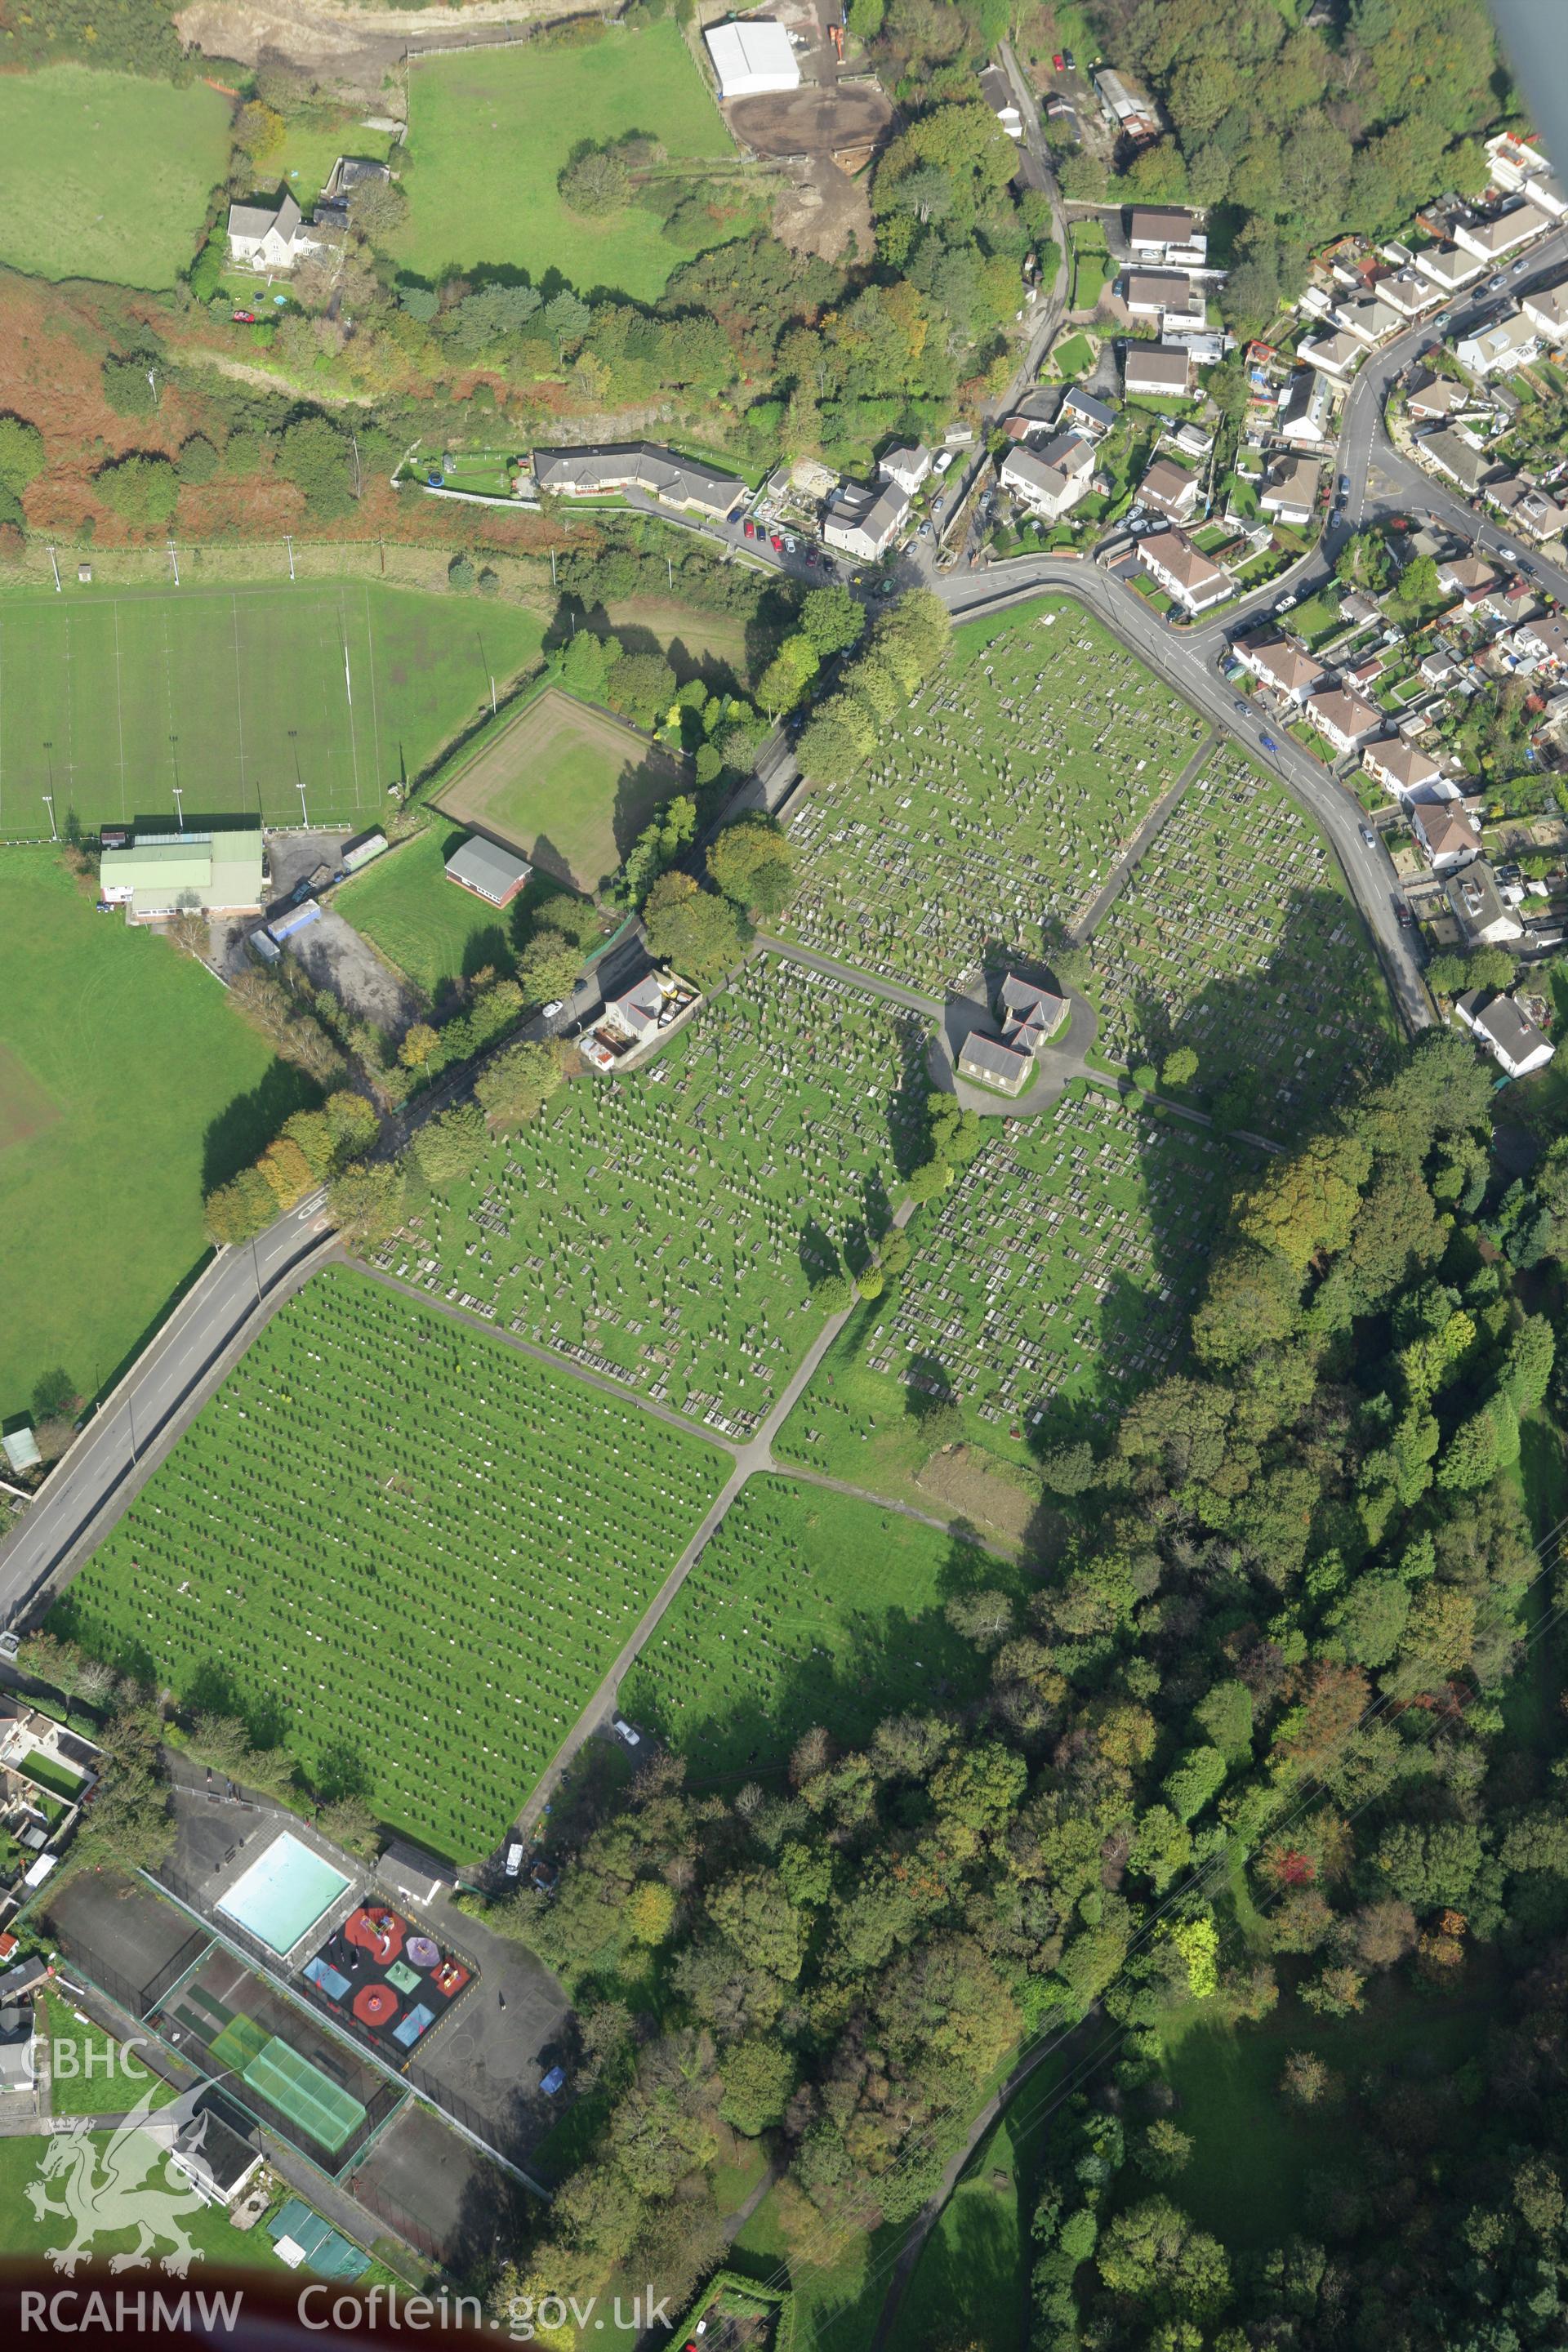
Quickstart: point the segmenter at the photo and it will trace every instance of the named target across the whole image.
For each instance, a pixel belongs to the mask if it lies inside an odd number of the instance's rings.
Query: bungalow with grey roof
[[[1421,436],[1415,445],[1423,460],[1456,482],[1468,495],[1473,495],[1495,468],[1494,462],[1471,438],[1458,429],[1445,427]]]
[[[1470,252],[1461,250],[1454,245],[1440,245],[1424,249],[1415,256],[1415,266],[1436,286],[1441,295],[1448,296],[1469,285],[1482,274],[1484,264]]]
[[[535,449],[532,472],[541,491],[583,499],[612,494],[636,488],[667,504],[698,512],[710,520],[729,520],[750,494],[746,484],[711,467],[658,445],[639,442],[575,448]]]
[[[1124,387],[1129,395],[1187,398],[1191,381],[1191,356],[1183,348],[1133,341],[1126,345],[1123,361]]]
[[[1455,229],[1455,242],[1487,265],[1495,266],[1497,261],[1544,232],[1548,225],[1546,215],[1527,200],[1492,218],[1469,224],[1460,223]]]
[[[498,908],[507,906],[523,890],[533,870],[527,859],[477,833],[463,842],[444,862],[447,878]]]
[[[1554,1055],[1554,1047],[1549,1037],[1512,998],[1503,994],[1489,995],[1471,990],[1455,1001],[1455,1013],[1511,1078],[1517,1078],[1545,1066]]]
[[[1459,923],[1467,946],[1509,944],[1523,937],[1523,925],[1500,896],[1491,866],[1484,858],[1479,858],[1444,877],[1443,891]]]

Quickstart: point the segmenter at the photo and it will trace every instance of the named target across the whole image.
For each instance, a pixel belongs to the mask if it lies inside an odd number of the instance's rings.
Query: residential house
[[[1123,362],[1124,388],[1128,395],[1186,398],[1190,390],[1191,358],[1184,350],[1162,344],[1132,341],[1125,346]]]
[[[1007,135],[1016,142],[1023,139],[1023,119],[1006,75],[1001,68],[993,64],[983,68],[978,77],[982,95]]]
[[[1516,310],[1499,320],[1458,338],[1455,349],[1460,363],[1483,378],[1499,369],[1510,369],[1529,362],[1539,350],[1539,339],[1533,326]]]
[[[1449,379],[1421,368],[1412,379],[1406,394],[1406,407],[1414,422],[1442,422],[1464,406],[1471,396],[1465,389]]]
[[[934,461],[933,453],[922,445],[894,445],[878,462],[878,476],[880,480],[894,483],[911,499],[931,472]]]
[[[1135,261],[1203,269],[1206,264],[1206,236],[1198,228],[1194,213],[1180,207],[1134,206],[1130,211],[1127,234],[1130,251]]]
[[[1338,754],[1344,757],[1361,749],[1365,742],[1382,732],[1384,723],[1382,712],[1352,689],[1337,686],[1311,693],[1303,708],[1306,719],[1330,743]]]
[[[1539,542],[1560,538],[1568,523],[1568,510],[1553,497],[1538,487],[1527,472],[1504,476],[1483,486],[1485,497],[1517,528]]]
[[[99,893],[100,903],[125,907],[127,922],[160,921],[185,912],[224,916],[259,913],[265,902],[265,858],[261,829],[241,827],[229,831],[181,830],[163,833],[136,833],[132,845],[100,853]]]
[[[1408,321],[1420,318],[1437,305],[1442,299],[1436,287],[1410,264],[1375,281],[1374,290],[1377,299],[1396,312],[1402,320]]]
[[[1046,520],[1057,520],[1081,500],[1089,488],[1095,462],[1091,445],[1076,433],[1058,434],[1040,450],[1017,446],[1008,453],[1001,467],[1000,480],[1023,504]]]
[[[1442,296],[1447,297],[1462,289],[1482,275],[1484,264],[1472,254],[1448,243],[1427,247],[1416,254],[1414,266],[1436,286]]]
[[[1463,657],[1451,644],[1439,639],[1424,654],[1419,664],[1420,675],[1426,683],[1434,688],[1447,688],[1453,686],[1463,677],[1467,666]]]
[[[663,502],[721,521],[729,521],[750,495],[746,483],[658,445],[639,442],[577,448],[535,449],[532,472],[541,492],[586,499],[637,488]]]
[[[1077,429],[1093,441],[1114,426],[1119,413],[1114,405],[1072,385],[1063,395],[1056,421],[1060,427]]]
[[[1333,394],[1329,379],[1312,368],[1300,368],[1293,373],[1280,397],[1276,429],[1280,437],[1293,444],[1321,446],[1329,439]]]
[[[1188,417],[1182,420],[1168,436],[1171,446],[1186,457],[1201,463],[1208,458],[1214,445],[1214,435],[1195,419]]]
[[[1369,743],[1363,749],[1362,768],[1397,799],[1409,800],[1418,797],[1426,801],[1458,798],[1457,790],[1444,779],[1439,766],[1429,756],[1397,738]]]
[[[1435,874],[1449,873],[1479,857],[1482,846],[1479,833],[1463,811],[1449,804],[1417,804],[1410,810],[1412,827]]]
[[[1521,299],[1521,308],[1525,318],[1548,344],[1560,345],[1568,334],[1568,280],[1562,280],[1552,286],[1526,293]]]
[[[1472,991],[1456,1000],[1455,1013],[1511,1078],[1518,1078],[1543,1066],[1553,1056],[1554,1047],[1549,1037],[1511,997]]]
[[[1516,657],[1532,667],[1542,667],[1555,675],[1568,667],[1568,619],[1554,614],[1522,622],[1513,630],[1510,646]]]
[[[1380,293],[1339,304],[1333,313],[1335,324],[1370,348],[1374,347],[1400,331],[1405,322],[1401,313],[1382,300]]]
[[[1523,937],[1524,926],[1500,896],[1491,866],[1484,858],[1479,858],[1444,877],[1443,886],[1446,898],[1458,919],[1467,946],[1484,944],[1508,944]]]
[[[1172,458],[1163,456],[1156,457],[1143,477],[1137,494],[1139,502],[1165,516],[1170,521],[1184,522],[1191,516],[1197,499],[1198,481],[1196,475]]]
[[[1129,269],[1123,280],[1123,299],[1129,314],[1136,320],[1162,320],[1164,329],[1178,324],[1204,324],[1206,306],[1201,290],[1185,273],[1178,271]]]
[[[1001,1039],[973,1031],[959,1047],[957,1066],[961,1073],[1016,1096],[1033,1072],[1039,1051],[1062,1026],[1069,1010],[1065,1000],[1041,986],[1010,973],[1004,978],[998,1002],[1003,1032]]]
[[[1273,459],[1267,469],[1259,493],[1259,504],[1263,511],[1288,524],[1304,525],[1310,521],[1318,497],[1322,467],[1312,459],[1286,454]]]
[[[832,495],[825,509],[821,535],[825,543],[859,561],[877,562],[897,538],[909,518],[910,496],[895,482],[887,482],[879,491],[847,482]]]
[[[718,25],[703,33],[721,99],[728,100],[793,90],[801,87],[801,69],[787,28],[778,21],[752,19]]]
[[[533,870],[527,859],[477,833],[464,841],[444,862],[447,878],[499,909],[510,904],[525,887]]]
[[[275,205],[230,205],[226,233],[230,260],[237,267],[260,273],[289,271],[303,256],[321,249],[321,240],[312,235],[293,195],[285,190]]]
[[[1528,193],[1534,198],[1533,181],[1550,171],[1547,159],[1531,141],[1504,131],[1484,142],[1492,184],[1510,194]]]
[[[1263,629],[1237,640],[1233,650],[1240,663],[1265,686],[1298,707],[1304,706],[1310,695],[1325,682],[1328,673],[1298,645],[1275,630]]]
[[[1417,450],[1423,460],[1456,482],[1467,495],[1473,495],[1495,468],[1494,459],[1462,428],[1444,428],[1428,433],[1417,441]]]
[[[1161,587],[1193,614],[1223,601],[1234,591],[1234,582],[1226,571],[1198,551],[1182,530],[1172,529],[1142,539],[1138,544],[1138,559]]]
[[[1300,360],[1339,382],[1346,381],[1364,354],[1365,347],[1358,339],[1340,329],[1331,333],[1316,335],[1302,341],[1297,350]]]
[[[1559,174],[1554,172],[1548,172],[1533,181],[1531,189],[1531,200],[1537,209],[1548,215],[1552,221],[1560,223],[1568,213],[1568,191]]]
[[[359,187],[390,181],[392,175],[386,163],[362,158],[341,156],[337,158],[314,208],[314,228],[318,236],[326,230],[336,239],[342,236],[350,225],[352,197]]]
[[[619,995],[606,1002],[593,1027],[576,1040],[579,1052],[600,1072],[606,1072],[652,1043],[699,1000],[695,987],[669,971],[650,969]]]
[[[236,2127],[242,2118],[231,2108],[235,2122],[226,2121],[216,2095],[210,2091],[202,2093],[192,2114],[177,2130],[166,2150],[170,2168],[188,2180],[206,2202],[224,2209],[231,2206],[260,2168],[264,2156]],[[149,2127],[156,2137],[166,2128],[154,2116]]]
[[[1461,223],[1455,228],[1455,242],[1487,266],[1495,267],[1498,261],[1544,232],[1548,225],[1546,215],[1527,200],[1490,218],[1469,224]]]
[[[1440,559],[1437,564],[1438,585],[1450,593],[1463,596],[1468,604],[1479,602],[1496,583],[1497,574],[1491,566],[1471,551],[1462,555]]]

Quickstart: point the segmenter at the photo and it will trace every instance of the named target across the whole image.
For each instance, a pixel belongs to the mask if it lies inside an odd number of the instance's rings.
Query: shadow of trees
[[[206,1193],[227,1182],[253,1162],[279,1133],[284,1121],[295,1111],[311,1107],[321,1099],[321,1088],[295,1065],[275,1056],[257,1086],[233,1098],[208,1124],[204,1135],[202,1188]]]

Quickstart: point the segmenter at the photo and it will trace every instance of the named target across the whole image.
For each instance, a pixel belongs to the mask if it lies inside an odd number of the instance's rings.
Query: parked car
[[[784,551],[784,541],[779,533],[771,533],[770,538],[770,543],[774,551]]]
[[[1394,900],[1394,910],[1400,925],[1406,928],[1413,927],[1415,919],[1411,908],[1404,898],[1396,896]]]
[[[1348,496],[1351,488],[1351,483],[1349,476],[1342,473],[1339,478],[1338,487],[1340,497]]]
[[[1062,53],[1066,70],[1071,72],[1076,70],[1076,62],[1074,53],[1069,50],[1066,50]]]
[[[641,1735],[621,1716],[617,1715],[612,1720],[612,1731],[630,1748],[636,1749],[641,1743]]]
[[[784,540],[784,550],[792,554],[796,551],[797,542],[793,535],[785,534]]]
[[[1279,748],[1277,741],[1267,731],[1260,733],[1259,740],[1262,748],[1266,751],[1271,752],[1277,751]]]
[[[956,451],[945,447],[935,457],[933,469],[938,475],[945,475],[954,461]]]
[[[1065,70],[1065,52],[1053,53],[1052,59],[1053,69],[1059,74]]]
[[[1363,824],[1360,828],[1361,835],[1364,845],[1370,847],[1375,847],[1377,835],[1372,827]]]
[[[541,2077],[540,2093],[546,2097],[554,2097],[564,2088],[567,2078],[564,2070],[557,2064]]]
[[[818,562],[818,556],[816,549],[807,549],[805,561],[809,566],[816,566]]]
[[[1530,266],[1529,257],[1520,259],[1513,264],[1511,274],[1515,276],[1522,274]]]
[[[553,1018],[563,1011],[564,1004],[563,1000],[555,1000],[544,1004],[542,1008],[542,1017],[547,1019]]]
[[[237,323],[256,323],[257,314],[253,310],[236,310],[231,312],[232,321]]]
[[[747,537],[753,538],[757,535],[757,526],[752,519],[747,517],[743,523],[744,533]]]
[[[1488,281],[1488,290],[1494,293],[1504,289],[1506,286],[1506,275],[1500,273]]]
[[[514,1879],[520,1875],[525,1850],[522,1843],[514,1841],[508,1844],[505,1860],[505,1874],[508,1878]]]

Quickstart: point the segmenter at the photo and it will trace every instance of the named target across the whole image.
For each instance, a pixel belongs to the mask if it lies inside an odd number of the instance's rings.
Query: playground
[[[405,2066],[424,2036],[443,2021],[479,1978],[476,1965],[457,1956],[404,1916],[374,1902],[356,1907],[300,1970],[316,1997],[393,2065]]]

